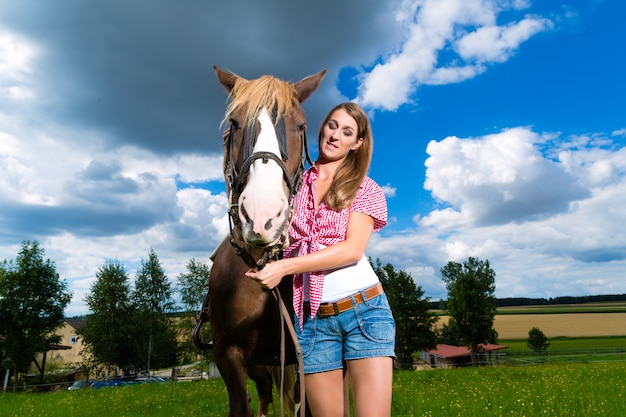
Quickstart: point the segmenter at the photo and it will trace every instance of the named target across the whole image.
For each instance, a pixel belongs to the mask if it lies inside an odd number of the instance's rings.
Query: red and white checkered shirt
[[[293,220],[290,229],[290,245],[284,252],[284,258],[300,256],[318,251],[320,246],[324,247],[345,240],[350,212],[359,212],[370,215],[374,220],[374,232],[381,229],[387,224],[387,208],[386,199],[380,186],[367,176],[363,180],[350,207],[339,211],[331,210],[323,201],[315,212],[315,181],[318,177],[318,168],[314,165],[304,173],[302,185],[295,199]],[[322,299],[324,276],[324,271],[309,271],[311,318],[317,313]],[[302,327],[303,313],[303,274],[298,274],[294,276],[293,289],[293,303]]]

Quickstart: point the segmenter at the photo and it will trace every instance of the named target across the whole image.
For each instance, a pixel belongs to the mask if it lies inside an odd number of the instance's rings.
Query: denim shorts
[[[317,315],[312,318],[308,316],[304,318],[303,330],[296,326],[296,330],[303,355],[305,373],[313,373],[342,369],[345,361],[375,357],[390,357],[395,358],[395,322],[386,295],[383,293],[352,308],[337,315],[321,318]]]

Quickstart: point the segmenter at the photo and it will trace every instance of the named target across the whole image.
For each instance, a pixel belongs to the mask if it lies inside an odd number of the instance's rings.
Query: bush
[[[538,353],[544,351],[548,348],[550,344],[547,340],[548,340],[544,333],[537,327],[533,327],[529,332],[529,336],[526,343],[529,348],[534,351]]]

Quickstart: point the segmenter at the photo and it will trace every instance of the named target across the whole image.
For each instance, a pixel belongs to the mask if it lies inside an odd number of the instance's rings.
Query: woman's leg
[[[392,394],[393,376],[393,361],[391,357],[376,357],[372,358],[353,360],[347,361],[348,370],[350,377],[350,383],[352,390],[352,396],[354,407],[356,417],[389,417],[391,414]]]
[[[344,379],[343,383],[344,393],[344,417],[351,417],[350,408],[350,388],[349,377],[348,372],[346,367],[344,367]]]
[[[316,417],[343,417],[344,413],[344,408],[343,369],[309,374],[305,376],[306,397],[312,413]]]

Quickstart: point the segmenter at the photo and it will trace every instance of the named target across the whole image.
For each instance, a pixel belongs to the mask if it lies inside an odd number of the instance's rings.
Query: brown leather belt
[[[318,316],[322,318],[337,315],[351,309],[356,305],[364,302],[384,293],[384,290],[381,283],[375,285],[352,295],[331,303],[322,303],[318,311]],[[354,305],[351,297],[354,297],[355,302]]]

